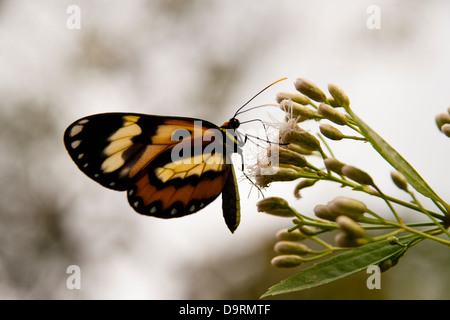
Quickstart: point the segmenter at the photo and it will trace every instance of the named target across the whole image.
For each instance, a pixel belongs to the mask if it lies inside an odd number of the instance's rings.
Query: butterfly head
[[[229,121],[224,123],[222,126],[222,128],[231,129],[237,129],[240,125],[240,121],[236,118],[234,117],[229,120]]]

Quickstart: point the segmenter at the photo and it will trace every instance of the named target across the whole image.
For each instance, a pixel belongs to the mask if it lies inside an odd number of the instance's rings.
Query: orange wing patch
[[[222,191],[227,180],[230,168],[226,166],[226,171],[219,174],[215,177],[208,178],[198,177],[195,182],[188,183],[182,179],[177,180],[170,184],[164,184],[160,190],[149,180],[149,176],[145,171],[138,177],[135,184],[135,188],[128,193],[128,198],[131,205],[139,212],[146,215],[150,215],[165,218],[179,217],[196,212],[204,207],[215,199]]]

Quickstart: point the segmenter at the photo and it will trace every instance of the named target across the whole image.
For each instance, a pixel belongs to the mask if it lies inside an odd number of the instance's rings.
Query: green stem
[[[361,137],[353,136],[344,135],[343,138],[347,139],[358,140],[367,142],[367,139],[365,137]]]
[[[450,237],[450,234],[448,230],[431,215],[429,214],[418,200],[413,192],[408,190],[407,192],[410,194],[413,199],[414,202],[418,205],[422,212],[430,218],[441,230],[444,233],[448,236]]]
[[[381,195],[377,192],[370,192],[365,188],[360,185],[347,180],[344,180],[332,175],[325,177],[320,177],[316,176],[313,178],[327,180],[339,183],[343,185],[351,188],[357,191],[361,191],[374,196],[381,197]],[[386,199],[390,201],[408,208],[419,212],[423,212],[419,206],[414,204],[397,199],[390,196],[385,195]],[[438,219],[445,221],[446,217],[438,213],[425,209],[424,210],[429,214]]]
[[[375,188],[386,203],[395,217],[399,224],[404,225],[403,221],[399,216],[396,211],[393,207],[390,202],[377,186],[374,184],[371,185]]]

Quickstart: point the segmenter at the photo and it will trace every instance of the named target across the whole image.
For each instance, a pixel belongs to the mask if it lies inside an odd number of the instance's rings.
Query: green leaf
[[[408,249],[410,245],[415,243],[411,236],[407,236],[399,239],[398,243],[393,244],[387,240],[372,243],[359,247],[338,255],[305,269],[298,274],[282,281],[272,287],[260,297],[263,298],[275,295],[290,293],[307,289],[328,283],[345,277],[363,270],[371,265],[375,265],[389,258],[397,255],[400,256]]]
[[[427,197],[443,204],[448,209],[448,205],[440,198],[426,182],[406,160],[393,148],[373,130],[349,108],[345,110],[353,117],[365,138],[370,142],[376,151],[398,171],[403,174],[411,186],[420,193]]]

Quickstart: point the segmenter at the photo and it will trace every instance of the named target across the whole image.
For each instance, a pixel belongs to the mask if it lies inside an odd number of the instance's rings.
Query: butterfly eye
[[[228,123],[230,128],[233,129],[237,129],[240,125],[240,123],[238,119],[237,118],[234,118],[230,119]]]

